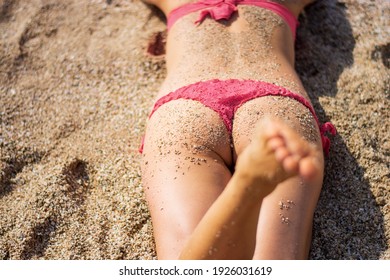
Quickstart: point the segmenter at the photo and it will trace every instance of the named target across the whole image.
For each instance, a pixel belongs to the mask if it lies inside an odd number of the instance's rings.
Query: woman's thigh
[[[175,100],[167,103],[160,107],[149,120],[144,145],[142,171],[143,183],[153,223],[158,259],[173,259],[178,257],[186,239],[187,239],[211,205],[224,189],[231,176],[228,166],[232,164],[230,138],[222,121],[217,113],[195,101],[187,100]]]
[[[263,200],[260,212],[258,226],[256,247],[254,258],[259,259],[282,259],[307,258],[311,237],[311,231],[313,216],[322,186],[323,173],[323,158],[321,152],[317,161],[322,165],[322,171],[310,182],[303,180],[299,176],[293,177],[279,184],[276,189]],[[277,118],[291,127],[305,139],[322,150],[319,132],[315,120],[307,108],[298,102],[289,98],[281,97],[263,97],[247,102],[236,111],[233,128],[233,141],[236,153],[238,157],[251,140],[252,134],[255,128],[265,116],[271,118]]]

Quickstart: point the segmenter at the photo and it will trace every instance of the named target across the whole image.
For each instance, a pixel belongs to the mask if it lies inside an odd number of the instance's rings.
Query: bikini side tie
[[[329,133],[334,136],[335,136],[337,132],[335,127],[332,123],[328,122],[326,122],[320,126],[320,131],[323,148],[324,151],[326,155],[328,155],[330,150],[330,140],[325,134],[325,133]]]

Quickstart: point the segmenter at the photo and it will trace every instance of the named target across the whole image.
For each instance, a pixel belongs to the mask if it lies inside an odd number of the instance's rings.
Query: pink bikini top
[[[199,0],[198,2],[185,4],[171,11],[169,15],[168,14],[167,25],[169,30],[177,20],[186,15],[197,11],[202,10],[200,13],[198,18],[195,22],[195,24],[201,23],[208,15],[215,20],[219,20],[223,19],[228,20],[233,13],[237,11],[237,5],[251,5],[270,10],[277,14],[287,23],[290,28],[294,38],[295,38],[296,30],[298,22],[294,15],[284,6],[280,4],[266,0]]]

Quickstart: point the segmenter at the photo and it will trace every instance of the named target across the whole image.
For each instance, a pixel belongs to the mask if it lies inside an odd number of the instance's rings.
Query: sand
[[[156,259],[151,222],[141,184],[138,148],[153,99],[166,73],[164,57],[147,55],[148,40],[166,29],[164,19],[156,11],[137,0],[100,0],[80,1],[30,0],[0,0],[0,255],[1,259]],[[389,159],[390,151],[389,132],[390,2],[383,0],[357,0],[340,1],[328,0],[317,3],[301,16],[297,39],[297,69],[310,96],[321,121],[332,121],[338,129],[338,135],[332,138],[333,143],[327,160],[324,186],[315,215],[311,259],[390,259],[390,206]]]

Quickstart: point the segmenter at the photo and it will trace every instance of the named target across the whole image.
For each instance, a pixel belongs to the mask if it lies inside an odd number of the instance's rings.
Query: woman
[[[143,159],[142,170],[144,187],[152,218],[158,259],[306,259],[310,249],[313,214],[321,191],[324,169],[323,149],[329,149],[329,140],[323,135],[327,129],[335,132],[331,125],[320,126],[301,82],[294,69],[294,42],[298,15],[310,1],[288,0],[283,1],[251,0],[203,0],[199,1],[177,0],[152,0],[144,2],[157,5],[168,18],[168,35],[166,49],[167,76],[162,86],[149,119],[143,146]]]

